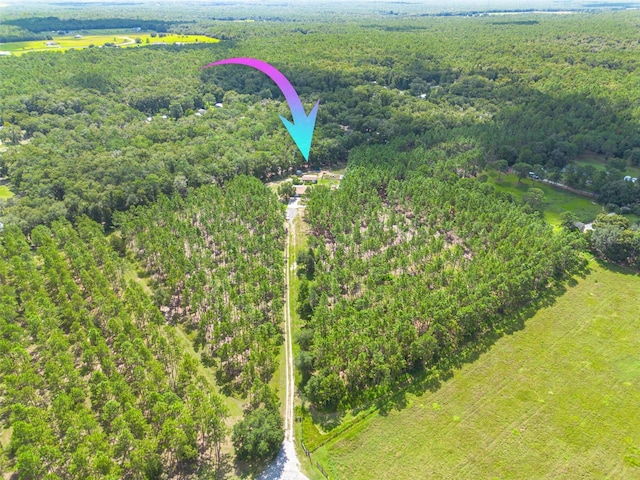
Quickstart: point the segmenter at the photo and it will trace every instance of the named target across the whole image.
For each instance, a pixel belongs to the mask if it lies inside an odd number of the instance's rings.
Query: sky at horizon
[[[68,5],[107,5],[111,4],[130,5],[155,4],[166,5],[186,4],[201,5],[217,5],[230,7],[234,5],[289,6],[294,6],[298,4],[349,4],[376,5],[382,4],[402,6],[422,6],[434,9],[447,10],[463,8],[472,9],[546,9],[616,7],[640,7],[640,1],[606,0],[529,0],[525,1],[513,0],[448,0],[444,6],[442,0],[268,0],[264,1],[256,0],[1,0],[0,4],[4,6],[22,6],[29,4],[51,5],[55,6]]]

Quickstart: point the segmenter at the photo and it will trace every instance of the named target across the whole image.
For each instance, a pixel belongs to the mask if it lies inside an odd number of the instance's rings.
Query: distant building
[[[223,103],[221,103],[217,102],[219,103],[215,103],[214,108],[223,108]]]
[[[0,56],[10,56],[11,54],[11,52],[9,51],[0,51]]]
[[[301,181],[305,182],[316,183],[317,183],[318,178],[317,175],[310,174],[306,174],[301,177]]]
[[[82,35],[78,34],[76,34],[74,38],[76,39],[80,39],[83,38]]]
[[[628,175],[624,177],[624,181],[630,182],[632,181],[632,177]]]
[[[308,186],[306,185],[295,185],[295,197],[300,197],[305,194],[308,188]]]
[[[574,225],[580,232],[584,233],[588,231],[593,230],[593,223],[588,223],[586,224],[582,222],[575,222]]]

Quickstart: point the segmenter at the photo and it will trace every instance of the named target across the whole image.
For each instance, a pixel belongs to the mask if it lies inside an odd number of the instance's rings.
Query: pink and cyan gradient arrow
[[[319,99],[308,115],[306,113],[304,107],[295,89],[289,81],[281,72],[271,65],[263,61],[251,58],[229,58],[206,65],[204,68],[220,65],[229,64],[237,64],[249,66],[257,69],[269,76],[281,90],[290,108],[293,119],[293,123],[281,115],[278,115],[286,127],[290,134],[306,161],[308,160],[319,103]]]

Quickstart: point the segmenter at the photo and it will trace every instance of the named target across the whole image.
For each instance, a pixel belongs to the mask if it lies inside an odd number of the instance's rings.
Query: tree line
[[[97,19],[67,18],[63,19],[52,16],[47,17],[32,17],[8,19],[0,22],[5,25],[12,25],[24,30],[35,33],[58,31],[71,31],[86,30],[109,29],[140,28],[144,30],[150,30],[158,32],[167,32],[170,27],[177,22],[161,20],[151,20],[131,18],[101,18]]]

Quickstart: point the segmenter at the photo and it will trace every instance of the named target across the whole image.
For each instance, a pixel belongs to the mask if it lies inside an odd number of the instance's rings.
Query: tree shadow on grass
[[[572,276],[556,282],[540,297],[532,302],[525,308],[508,316],[501,322],[495,324],[492,329],[470,339],[455,352],[446,357],[439,360],[435,366],[428,370],[422,370],[415,373],[410,380],[399,385],[394,393],[378,398],[375,402],[375,406],[379,415],[386,416],[393,410],[399,411],[404,409],[408,406],[407,394],[420,396],[428,391],[433,393],[439,389],[443,383],[453,377],[455,370],[459,370],[466,364],[470,364],[476,361],[486,352],[501,338],[505,335],[511,335],[524,329],[527,321],[535,315],[539,310],[553,306],[556,302],[558,297],[566,293],[568,287],[573,287],[578,284],[576,276],[584,278],[590,273],[590,269],[586,266]],[[626,273],[633,273],[627,270]]]
[[[600,267],[606,270],[613,272],[631,276],[640,276],[640,272],[631,268],[623,266],[603,260],[599,258],[596,258],[595,261]]]
[[[239,460],[236,458],[233,464],[230,459],[228,460],[225,472],[214,478],[219,479],[228,478],[233,468],[233,475],[238,478],[245,479],[257,479],[263,471],[269,466],[273,459],[263,462],[249,463],[245,461]]]
[[[453,377],[455,370],[461,369],[464,365],[475,362],[501,338],[505,335],[511,335],[524,329],[527,321],[541,309],[553,306],[559,297],[565,293],[568,287],[574,287],[579,283],[576,277],[585,278],[591,273],[588,263],[571,275],[555,281],[539,298],[535,299],[526,307],[510,314],[482,334],[471,338],[455,352],[440,360],[428,370],[424,369],[413,372],[395,385],[392,392],[368,402],[364,402],[348,411],[356,418],[342,424],[346,412],[318,412],[312,415],[314,424],[319,425],[328,433],[317,444],[316,449],[336,438],[374,413],[385,416],[394,410],[401,411],[409,406],[408,393],[419,397],[428,391],[432,393],[438,391],[445,382]],[[623,267],[612,266],[612,269],[619,269]],[[625,273],[631,273],[625,269]]]
[[[331,412],[327,412],[323,411],[313,408],[309,408],[309,413],[315,425],[319,425],[324,431],[329,431],[333,430],[341,425],[345,416],[345,411],[341,410]]]

